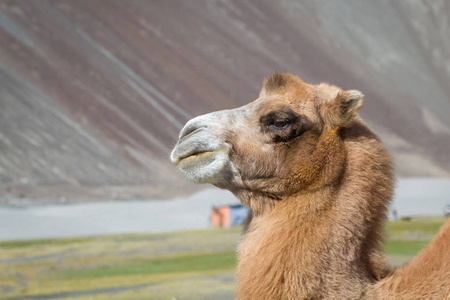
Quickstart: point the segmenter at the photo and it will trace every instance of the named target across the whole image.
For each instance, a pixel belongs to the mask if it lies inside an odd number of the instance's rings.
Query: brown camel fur
[[[238,249],[239,263],[236,278],[236,299],[450,299],[450,223],[446,224],[428,247],[406,266],[396,269],[389,267],[380,248],[387,208],[392,197],[394,180],[390,156],[380,141],[364,124],[356,113],[362,104],[363,95],[358,91],[344,91],[337,87],[327,84],[311,85],[292,75],[284,73],[276,73],[266,80],[258,99],[247,105],[236,109],[216,112],[195,118],[188,122],[180,134],[180,139],[171,155],[171,160],[192,180],[199,183],[210,183],[233,192],[250,210],[252,215]]]

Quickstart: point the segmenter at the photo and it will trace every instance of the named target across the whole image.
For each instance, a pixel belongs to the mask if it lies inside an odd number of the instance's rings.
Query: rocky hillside
[[[448,1],[366,1],[362,3],[351,1],[217,1],[63,0],[47,1],[5,0],[0,2],[0,190],[4,202],[16,196],[23,199],[42,198],[66,200],[152,197],[193,190],[166,159],[182,125],[191,117],[214,110],[242,105],[256,98],[264,78],[276,71],[289,71],[312,83],[327,81],[345,88],[361,90],[367,97],[361,114],[379,134],[394,154],[399,176],[450,176],[450,38],[450,5]]]

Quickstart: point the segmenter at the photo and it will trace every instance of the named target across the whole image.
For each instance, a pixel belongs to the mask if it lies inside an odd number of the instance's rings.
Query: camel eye
[[[289,108],[282,108],[273,111],[262,117],[260,120],[263,130],[268,130],[274,134],[279,134],[288,131],[288,129],[293,127],[297,123],[300,121],[300,116],[298,115]]]
[[[274,121],[272,125],[276,128],[282,128],[287,126],[288,122],[289,121],[285,120],[278,119]]]

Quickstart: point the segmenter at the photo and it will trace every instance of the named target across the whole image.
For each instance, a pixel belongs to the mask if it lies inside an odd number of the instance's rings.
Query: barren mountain
[[[0,1],[0,189],[3,201],[33,201],[38,198],[78,201],[94,199],[139,198],[175,194],[193,189],[168,162],[168,155],[182,125],[191,117],[211,111],[243,105],[256,98],[264,78],[276,71],[289,71],[312,83],[326,81],[348,89],[360,89],[366,96],[362,115],[381,137],[394,154],[399,176],[450,176],[450,5],[448,1],[288,1],[139,1],[63,0],[47,1]]]

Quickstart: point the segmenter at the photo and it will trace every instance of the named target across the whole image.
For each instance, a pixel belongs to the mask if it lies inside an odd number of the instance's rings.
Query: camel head
[[[171,161],[191,180],[197,183],[210,183],[221,188],[228,189],[243,200],[243,195],[262,195],[271,199],[278,200],[298,192],[316,190],[324,186],[332,184],[342,175],[345,162],[345,148],[340,136],[342,128],[350,126],[357,118],[357,112],[362,103],[363,95],[358,91],[352,90],[346,91],[328,84],[311,85],[304,82],[298,77],[285,73],[276,73],[265,80],[258,99],[244,106],[235,109],[219,111],[200,116],[188,121],[180,133],[178,141],[170,156]]]

